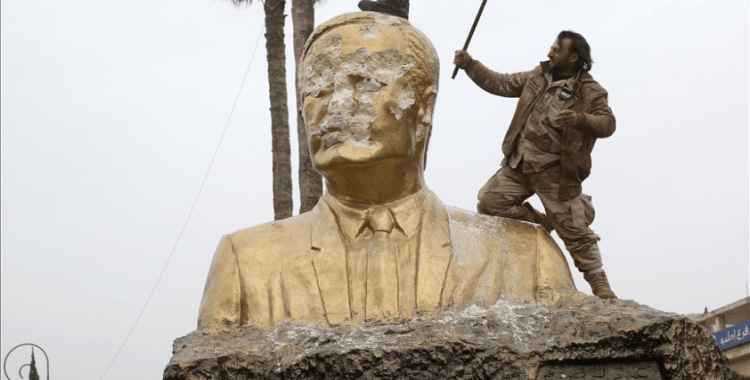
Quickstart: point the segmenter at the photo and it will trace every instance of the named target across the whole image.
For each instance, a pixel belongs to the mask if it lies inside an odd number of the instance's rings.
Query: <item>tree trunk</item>
[[[299,165],[298,175],[300,192],[300,206],[299,213],[303,213],[312,209],[317,203],[322,194],[322,180],[320,175],[313,170],[304,123],[299,111],[302,105],[299,78],[295,74],[297,113],[297,126]],[[315,0],[292,0],[293,38],[296,73],[299,69],[301,54],[305,43],[314,29],[314,6]]]
[[[268,73],[271,110],[273,177],[273,194],[275,221],[292,216],[293,210],[290,149],[285,63],[286,63],[284,38],[285,0],[267,0],[264,5],[266,32],[266,43],[268,66]]]

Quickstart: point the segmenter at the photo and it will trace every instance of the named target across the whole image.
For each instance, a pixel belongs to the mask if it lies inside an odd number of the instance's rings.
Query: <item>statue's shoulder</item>
[[[477,213],[453,207],[447,207],[450,223],[451,239],[455,247],[463,247],[467,249],[477,250],[470,247],[482,247],[482,251],[498,253],[504,252],[509,253],[530,255],[535,254],[540,246],[549,247],[554,250],[559,250],[556,244],[546,231],[540,225],[523,221]]]
[[[494,216],[473,212],[455,207],[446,206],[448,213],[452,231],[467,233],[471,233],[471,235],[490,238],[497,238],[511,236],[527,236],[535,239],[542,227],[536,224],[508,218]]]
[[[306,241],[309,246],[311,212],[307,212],[296,216],[243,229],[227,235],[235,250],[261,249],[267,251],[271,251],[283,249],[286,247],[294,247],[299,242]]]

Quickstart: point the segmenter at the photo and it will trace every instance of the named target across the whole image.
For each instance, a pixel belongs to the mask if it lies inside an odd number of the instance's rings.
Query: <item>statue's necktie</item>
[[[393,228],[393,218],[386,207],[379,206],[370,211],[368,218],[369,227],[374,234],[367,243],[366,309],[366,318],[368,322],[383,323],[395,322],[399,315],[398,301],[397,244],[388,237]]]

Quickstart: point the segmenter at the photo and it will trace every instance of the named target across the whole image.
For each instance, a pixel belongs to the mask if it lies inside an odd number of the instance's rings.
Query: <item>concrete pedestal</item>
[[[551,309],[500,302],[488,309],[472,307],[461,312],[448,312],[436,318],[418,318],[405,325],[369,327],[338,327],[282,325],[270,330],[245,327],[215,335],[194,332],[175,341],[172,358],[164,373],[164,380],[223,379],[570,379],[729,379],[728,362],[707,330],[682,315],[661,312],[631,301],[599,299],[581,294],[559,302]]]

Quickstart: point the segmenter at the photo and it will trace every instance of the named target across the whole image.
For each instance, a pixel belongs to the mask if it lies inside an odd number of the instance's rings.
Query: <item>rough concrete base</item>
[[[404,325],[371,327],[338,327],[282,325],[270,330],[247,327],[216,335],[194,332],[175,341],[172,358],[164,373],[164,380],[223,379],[552,379],[560,378],[599,379],[730,379],[728,362],[707,330],[682,315],[661,312],[631,301],[598,299],[580,294],[559,302],[553,307],[522,306],[499,302],[490,309],[470,308],[458,313],[446,313],[437,318],[418,318]]]

